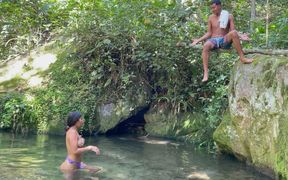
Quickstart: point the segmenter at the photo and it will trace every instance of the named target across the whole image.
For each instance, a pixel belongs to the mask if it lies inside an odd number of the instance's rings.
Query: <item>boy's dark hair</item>
[[[215,4],[216,5],[221,5],[221,1],[219,0],[212,0],[211,3],[211,5]]]

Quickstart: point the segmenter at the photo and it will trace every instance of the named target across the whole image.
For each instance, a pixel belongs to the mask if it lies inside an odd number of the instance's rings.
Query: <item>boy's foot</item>
[[[208,81],[208,79],[202,79],[202,83],[204,83]]]
[[[204,82],[208,81],[208,75],[204,75],[203,80],[202,78],[202,82]]]
[[[241,60],[240,61],[244,64],[249,64],[253,62],[253,59],[249,59],[244,57],[239,59]]]

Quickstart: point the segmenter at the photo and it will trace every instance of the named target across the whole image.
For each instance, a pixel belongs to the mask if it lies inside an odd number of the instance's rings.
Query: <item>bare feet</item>
[[[253,62],[253,59],[249,59],[244,57],[239,59],[241,60],[240,61],[244,64],[249,64]]]
[[[243,33],[243,34],[238,33],[239,35],[240,40],[247,41],[251,41],[251,40],[247,33]]]
[[[208,74],[204,74],[202,81],[202,82],[206,82],[208,79]]]

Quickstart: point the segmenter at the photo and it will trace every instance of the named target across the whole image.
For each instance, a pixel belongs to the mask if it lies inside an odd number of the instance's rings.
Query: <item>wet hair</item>
[[[211,3],[211,5],[215,4],[216,5],[221,5],[221,1],[219,0],[212,0]]]
[[[81,117],[81,113],[77,111],[73,112],[70,112],[68,115],[67,119],[67,123],[66,132],[70,127],[74,126]]]

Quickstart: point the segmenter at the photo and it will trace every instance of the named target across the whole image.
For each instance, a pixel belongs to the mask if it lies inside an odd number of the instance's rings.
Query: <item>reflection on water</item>
[[[228,157],[213,157],[203,152],[195,151],[192,146],[165,140],[149,139],[136,139],[124,137],[120,138],[95,137],[86,139],[86,144],[97,145],[101,151],[101,156],[95,156],[95,153],[89,152],[85,153],[83,160],[86,164],[97,167],[102,167],[103,169],[100,173],[94,174],[82,171],[77,171],[74,175],[74,179],[78,179],[137,180],[171,180],[190,179],[233,180],[268,180],[269,178],[265,177],[251,169],[244,164]],[[0,133],[0,179],[64,179],[63,175],[58,168],[60,164],[64,161],[66,155],[65,140],[63,136],[28,136],[24,137],[18,136],[14,137],[10,134],[4,133]]]

